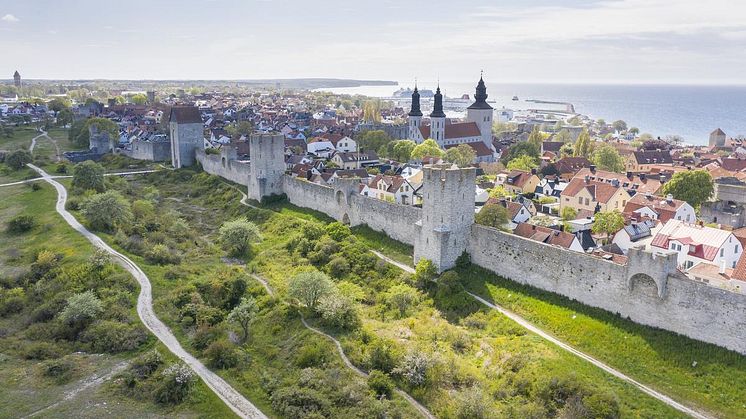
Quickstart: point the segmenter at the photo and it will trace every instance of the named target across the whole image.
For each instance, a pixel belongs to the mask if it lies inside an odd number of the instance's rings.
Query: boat
[[[512,99],[513,101],[517,101],[519,100],[518,96],[513,96]]]

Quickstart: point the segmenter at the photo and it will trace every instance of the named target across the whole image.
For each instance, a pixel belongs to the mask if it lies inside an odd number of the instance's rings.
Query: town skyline
[[[93,79],[118,80],[223,80],[321,78],[368,79],[402,81],[418,78],[464,82],[473,80],[473,68],[483,69],[495,83],[680,84],[745,84],[746,78],[739,70],[746,62],[741,50],[746,36],[746,7],[723,0],[711,1],[704,9],[698,1],[682,0],[675,2],[627,0],[609,2],[593,1],[568,1],[558,5],[541,1],[518,5],[478,2],[468,7],[440,2],[401,4],[390,1],[377,5],[343,3],[331,0],[312,4],[263,1],[241,2],[226,0],[181,3],[176,9],[163,2],[136,2],[115,15],[86,0],[63,6],[45,0],[26,4],[3,3],[0,7],[0,44],[9,59],[0,64],[0,75],[19,70],[25,79],[68,80]],[[69,66],[49,66],[50,62],[76,63]]]

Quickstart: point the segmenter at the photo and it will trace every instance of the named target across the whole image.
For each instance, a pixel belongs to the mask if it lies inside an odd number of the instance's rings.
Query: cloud
[[[11,14],[7,14],[0,18],[0,20],[1,20],[5,22],[14,23],[19,22],[19,19],[15,16]]]

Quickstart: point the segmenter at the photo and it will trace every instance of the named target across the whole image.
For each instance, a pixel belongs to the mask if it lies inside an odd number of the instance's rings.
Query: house
[[[651,166],[662,166],[673,166],[673,160],[670,151],[666,150],[639,150],[629,154],[625,160],[625,167],[628,172],[647,172],[651,170]]]
[[[664,225],[654,220],[644,220],[639,222],[631,222],[615,234],[611,243],[618,245],[626,255],[629,248],[633,247],[649,246],[658,230]]]
[[[584,168],[588,168],[593,164],[587,158],[583,157],[566,157],[559,160],[555,163],[555,167],[559,176],[563,179],[568,180],[575,176],[577,172]]]
[[[690,223],[696,222],[696,215],[695,210],[691,205],[684,201],[674,199],[671,194],[664,198],[647,193],[645,194],[637,194],[629,200],[624,208],[623,213],[628,214],[635,214],[655,220],[659,220],[664,223],[671,219],[675,219]]]
[[[735,268],[743,250],[741,243],[732,232],[694,224],[690,224],[671,218],[657,233],[651,243],[652,247],[671,250],[677,252],[677,259],[680,269],[687,270],[700,263],[707,263],[726,268]]]
[[[361,194],[370,197],[391,202],[395,202],[404,205],[414,205],[414,195],[415,189],[407,180],[400,176],[377,175],[362,189]]]
[[[335,152],[331,159],[339,168],[346,170],[356,169],[372,165],[378,164],[379,160],[377,154],[373,152],[357,152],[353,153]]]
[[[348,136],[345,136],[340,138],[328,138],[334,145],[337,151],[344,152],[357,152],[357,142]]]
[[[307,143],[307,152],[321,158],[330,158],[336,150],[331,142],[326,140],[321,140],[316,138]]]
[[[577,252],[585,252],[577,237],[573,234],[556,230],[541,226],[538,226],[526,223],[519,223],[514,230],[514,234],[532,240],[560,247]]]
[[[584,178],[574,178],[560,194],[560,213],[566,207],[570,207],[580,212],[582,210],[596,212],[601,211],[601,212],[617,210],[622,211],[630,199],[629,195],[626,191],[617,181],[610,183],[595,181],[590,180],[589,175]]]
[[[513,170],[507,174],[503,186],[509,193],[518,194],[525,194],[534,193],[538,184],[541,181],[535,173],[518,170]]]
[[[640,193],[647,193],[656,194],[662,187],[661,175],[655,176],[646,173],[634,174],[630,172],[623,174],[596,169],[595,165],[592,165],[588,168],[583,168],[576,173],[573,179],[583,179],[587,176],[592,181],[610,183],[617,183],[628,192],[630,196]]]
[[[535,190],[536,195],[556,198],[558,201],[562,191],[566,188],[569,183],[560,179],[559,177],[555,176],[547,176],[541,179]]]
[[[474,142],[469,142],[465,144],[471,147],[474,151],[476,155],[475,160],[471,163],[479,163],[484,162],[486,163],[495,162],[495,151],[481,141]],[[450,148],[456,147],[460,144],[451,144],[445,146],[446,151]]]

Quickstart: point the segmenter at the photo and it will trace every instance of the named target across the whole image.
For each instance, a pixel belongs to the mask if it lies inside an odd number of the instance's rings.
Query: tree
[[[250,248],[252,243],[258,241],[261,237],[257,225],[244,218],[224,222],[219,230],[219,234],[220,240],[224,247],[230,254],[238,256],[246,255]]]
[[[254,298],[249,297],[247,298],[242,298],[241,303],[235,307],[233,309],[228,316],[227,320],[238,325],[242,328],[243,334],[240,342],[246,342],[249,334],[249,328],[250,324],[255,318],[258,311],[258,307]]]
[[[534,125],[532,130],[530,134],[529,133],[528,141],[531,145],[532,143],[536,148],[540,150],[544,138],[540,130],[538,125]]]
[[[505,224],[509,223],[509,215],[507,209],[503,206],[499,204],[486,204],[475,216],[475,223],[499,229],[503,229]]]
[[[465,167],[471,165],[475,161],[476,157],[476,153],[472,147],[466,144],[461,144],[456,147],[449,148],[445,154],[445,160],[449,162],[455,163],[458,167]]]
[[[363,103],[363,121],[370,122],[381,122],[381,117],[380,109],[381,105],[379,100],[369,100]]]
[[[492,131],[494,135],[500,134],[506,132],[514,132],[517,128],[516,124],[512,123],[502,122],[495,122],[492,127]]]
[[[640,130],[640,129],[636,127],[632,127],[630,128],[629,128],[628,132],[634,135],[635,135],[639,134]]]
[[[409,140],[401,140],[395,142],[393,148],[393,159],[400,162],[408,162],[411,158],[412,153],[416,146],[416,142]]]
[[[104,167],[94,161],[87,160],[76,165],[73,169],[73,174],[72,185],[76,190],[81,191],[93,190],[97,192],[103,192],[105,188]]]
[[[78,327],[91,322],[103,313],[103,302],[90,290],[85,292],[73,295],[67,299],[67,304],[64,309],[60,312],[59,317],[62,322],[68,325]]]
[[[414,287],[404,284],[398,284],[389,288],[389,289],[384,295],[385,300],[389,307],[397,309],[400,317],[404,317],[408,309],[419,301],[419,292]]]
[[[68,108],[64,108],[58,112],[56,116],[56,122],[58,126],[66,126],[73,122],[73,115],[72,111]]]
[[[398,366],[392,372],[400,376],[409,384],[413,386],[421,386],[425,384],[427,380],[427,375],[429,371],[433,366],[433,362],[431,358],[422,352],[411,350],[402,358]]]
[[[538,159],[540,149],[533,144],[528,142],[520,142],[510,147],[506,153],[501,157],[501,162],[505,164],[518,157],[525,155]]]
[[[382,130],[373,130],[369,131],[366,131],[358,135],[355,139],[358,145],[358,150],[372,150],[376,151],[389,143],[394,140],[384,131]]]
[[[302,304],[311,309],[314,310],[322,297],[331,294],[334,290],[334,285],[327,275],[318,271],[310,271],[300,273],[291,278],[288,291],[289,296],[296,299]]]
[[[502,185],[496,185],[496,186],[489,190],[489,197],[498,199],[511,196],[513,195],[507,191]]]
[[[129,203],[116,191],[107,191],[107,192],[94,195],[88,199],[82,204],[81,211],[84,216],[88,221],[92,228],[96,230],[111,231],[117,226],[124,224],[132,218],[132,216]]]
[[[108,119],[104,118],[95,117],[82,121],[78,121],[74,123],[68,135],[70,141],[74,143],[77,147],[86,148],[89,146],[89,128],[94,125],[100,133],[105,132],[109,134],[109,138],[113,141],[117,140],[119,136],[119,129],[116,123]]]
[[[15,170],[19,170],[25,167],[27,164],[32,162],[33,160],[31,153],[27,150],[22,149],[20,150],[16,150],[8,154],[5,159],[5,163],[11,168]]]
[[[625,121],[621,120],[617,120],[612,123],[612,127],[618,132],[623,132],[627,130],[627,124]]]
[[[603,128],[606,127],[606,121],[602,118],[598,118],[600,119],[597,119],[596,123],[598,126]]]
[[[624,227],[624,216],[617,210],[612,211],[600,212],[595,214],[591,232],[598,234],[604,233],[608,237],[610,235],[615,233]]]
[[[539,164],[537,160],[527,155],[523,155],[516,158],[507,163],[507,170],[517,170],[530,171],[538,166]]]
[[[557,141],[567,143],[573,140],[570,132],[566,129],[562,129],[554,136],[554,141]]]
[[[413,150],[411,154],[411,159],[416,160],[421,160],[426,157],[443,157],[444,153],[440,147],[435,141],[431,139],[427,139],[420,144],[416,146]]]
[[[137,105],[142,105],[146,104],[147,100],[147,96],[143,94],[139,93],[141,94],[136,94],[131,96],[130,98],[131,102]]]
[[[389,399],[391,398],[393,390],[395,386],[393,382],[389,376],[383,372],[378,370],[372,370],[369,375],[367,379],[368,385],[371,390],[379,397],[383,397]]]
[[[239,136],[237,137],[243,136],[248,137],[253,131],[253,126],[251,122],[247,121],[239,121],[239,122],[229,125],[225,128],[229,135],[233,137],[234,136]]]
[[[590,135],[587,129],[585,127],[579,135],[574,145],[574,157],[586,157],[589,155],[591,148],[591,142]]]
[[[345,329],[351,329],[358,325],[359,321],[355,305],[351,298],[335,292],[323,296],[319,299],[316,311],[321,315],[323,322],[330,326]]]
[[[647,141],[653,140],[655,138],[651,135],[653,134],[646,133],[643,133],[642,135],[641,133],[638,139],[643,143],[644,143]]]
[[[65,99],[56,98],[52,100],[48,103],[48,108],[57,114],[64,109],[68,109],[72,106],[71,105],[69,101]]]
[[[563,220],[568,221],[575,220],[577,217],[578,212],[575,208],[568,206],[567,206],[563,208],[561,212],[561,216]]]
[[[624,169],[624,165],[623,160],[616,148],[609,144],[605,143],[592,152],[591,160],[599,169],[615,172],[622,172]]]
[[[664,194],[671,194],[674,198],[685,201],[694,207],[697,208],[711,197],[714,191],[713,179],[707,171],[703,170],[695,170],[693,171],[685,171],[674,174],[670,181],[664,184],[662,190]]]

